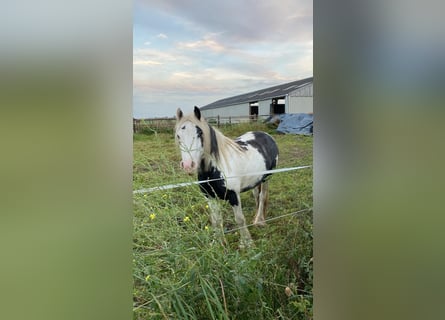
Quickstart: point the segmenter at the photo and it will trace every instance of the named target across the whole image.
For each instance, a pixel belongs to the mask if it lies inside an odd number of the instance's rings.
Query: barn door
[[[258,102],[253,102],[255,103],[250,103],[249,108],[250,109],[249,111],[250,119],[253,120],[257,120],[258,118],[259,109],[258,106]]]
[[[273,115],[277,114],[281,114],[285,113],[285,104],[283,103],[279,103],[279,100],[281,100],[282,102],[282,98],[274,98],[273,97],[272,102],[270,105],[270,114]]]

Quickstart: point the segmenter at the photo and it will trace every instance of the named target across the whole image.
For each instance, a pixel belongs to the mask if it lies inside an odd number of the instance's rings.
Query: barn
[[[226,122],[228,117],[235,118],[242,118],[246,119],[286,113],[313,113],[313,77],[303,79],[259,90],[235,96],[222,99],[209,104],[200,108],[201,112],[207,119],[212,118],[221,117],[222,122]]]

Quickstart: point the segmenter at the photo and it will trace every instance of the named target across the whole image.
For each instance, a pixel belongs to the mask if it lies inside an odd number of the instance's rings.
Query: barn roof
[[[202,110],[206,110],[218,108],[242,103],[259,101],[274,98],[282,97],[295,90],[301,87],[313,82],[313,77],[309,77],[304,79],[291,82],[255,91],[243,94],[222,99],[209,104],[200,108]]]

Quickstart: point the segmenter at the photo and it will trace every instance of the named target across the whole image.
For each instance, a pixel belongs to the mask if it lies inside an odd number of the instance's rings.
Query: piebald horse
[[[179,107],[176,114],[175,139],[180,149],[182,158],[180,165],[187,173],[192,174],[197,172],[198,180],[204,180],[221,179],[200,184],[200,188],[207,198],[211,213],[210,218],[213,227],[222,228],[222,218],[215,198],[227,200],[233,208],[236,222],[240,230],[240,247],[249,246],[252,242],[250,234],[247,228],[240,201],[240,193],[252,189],[255,199],[257,212],[253,224],[260,225],[265,225],[265,216],[268,200],[268,183],[266,179],[270,174],[263,172],[275,168],[278,160],[279,151],[276,143],[271,136],[263,132],[248,132],[233,140],[225,136],[221,132],[209,125],[201,114],[200,109],[195,106],[193,114],[185,115]]]

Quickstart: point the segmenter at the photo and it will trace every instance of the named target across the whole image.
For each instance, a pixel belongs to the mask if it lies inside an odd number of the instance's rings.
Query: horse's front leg
[[[210,212],[210,219],[213,229],[213,239],[219,243],[223,246],[226,246],[226,240],[224,236],[223,226],[223,222],[219,200],[215,198],[208,197],[207,200]]]
[[[210,220],[213,228],[221,229],[223,224],[223,221],[221,213],[220,206],[217,199],[213,198],[208,198],[207,200],[210,211]]]
[[[235,220],[237,224],[240,229],[240,238],[241,236],[239,248],[243,248],[248,247],[250,246],[252,242],[250,233],[247,228],[245,221],[245,218],[242,212],[242,209],[240,195],[239,193],[235,193],[236,197],[236,201],[235,202],[233,198],[230,202],[232,206],[234,212],[235,218]]]

